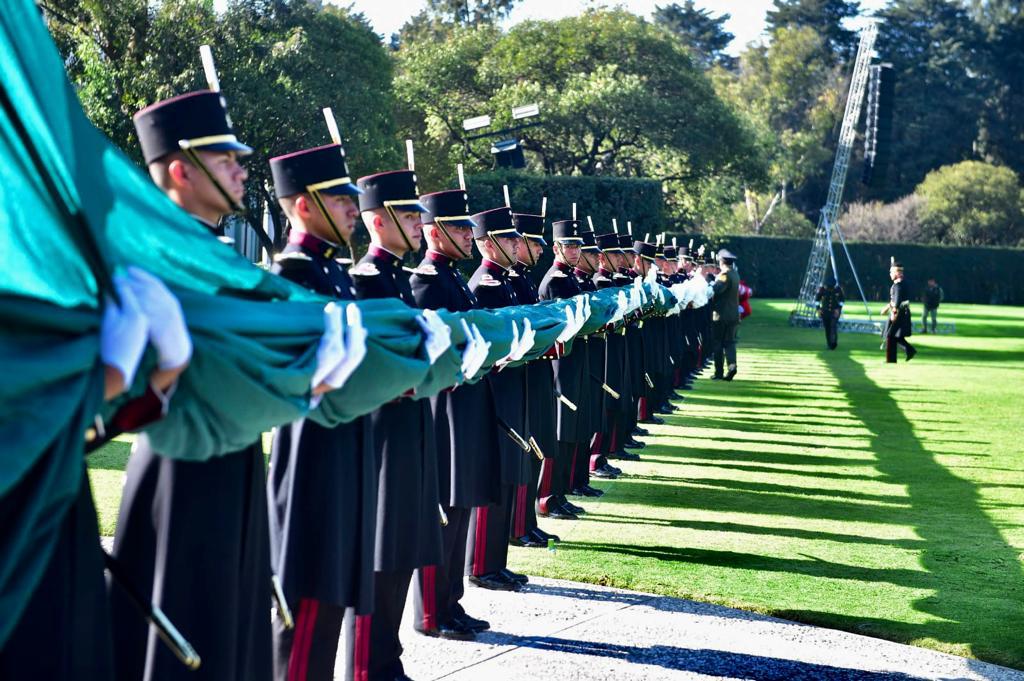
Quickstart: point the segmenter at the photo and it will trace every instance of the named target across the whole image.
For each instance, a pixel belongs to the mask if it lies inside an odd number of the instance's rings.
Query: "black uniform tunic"
[[[618,393],[620,397],[616,399],[605,392],[603,396],[604,408],[602,413],[617,414],[625,410],[630,396],[626,366],[628,359],[627,341],[622,329],[606,332],[605,351],[602,364],[595,368],[595,374],[603,379],[606,384]],[[601,267],[593,278],[594,285],[600,290],[628,285],[628,279]],[[602,429],[609,438],[611,437],[613,418]],[[605,442],[602,447],[607,453],[610,442]]]
[[[369,415],[379,476],[376,536],[375,571],[395,572],[437,563],[441,556],[441,547],[437,461],[429,400],[414,399],[410,396],[397,399]],[[398,298],[412,306],[416,305],[401,259],[375,244],[350,272],[359,299]]]
[[[575,340],[572,352],[552,362],[556,391],[580,408],[586,398],[584,394],[586,387],[583,381],[583,371],[587,365],[587,355],[580,348],[585,346],[581,340]],[[545,275],[539,287],[540,300],[568,299],[581,293],[579,283],[573,275],[573,267],[556,260]],[[561,442],[576,443],[584,439],[583,431],[589,424],[581,421],[579,408],[575,411],[559,400],[557,406],[557,418],[556,425],[557,439]]]
[[[305,418],[278,428],[275,434],[271,453],[268,487],[273,564],[290,603],[297,603],[299,598],[311,598],[342,607],[354,607],[359,615],[371,611],[377,482],[373,443],[367,421],[362,418],[329,429]],[[355,287],[345,268],[334,259],[337,250],[332,244],[297,231],[275,263],[274,272],[320,294],[342,300],[355,300]]]
[[[166,458],[154,451],[144,433],[136,441],[128,466],[112,551],[143,596],[159,606],[202,656],[202,666],[191,672],[175,658],[116,584],[110,587],[117,678],[122,681],[179,679],[221,681],[270,679],[272,659],[271,628],[271,572],[264,457],[260,441],[240,450],[197,463]]]

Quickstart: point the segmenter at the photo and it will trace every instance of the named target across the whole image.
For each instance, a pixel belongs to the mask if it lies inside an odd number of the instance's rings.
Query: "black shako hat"
[[[542,245],[548,245],[544,235],[545,227],[545,220],[543,216],[534,214],[513,213],[513,221],[518,231],[525,237],[533,240]]]
[[[583,250],[589,252],[600,252],[594,231],[585,231],[580,233],[580,235],[583,240]]]
[[[239,142],[236,136],[221,93],[208,90],[200,90],[160,101],[146,107],[135,114],[133,120],[145,163],[149,164],[173,152],[189,149],[212,151],[234,151],[241,155],[252,154],[252,148]]]
[[[464,228],[473,228],[475,225],[470,216],[467,191],[459,189],[442,191],[421,195],[419,201],[426,210],[423,219],[424,224],[431,224],[440,219],[444,226]]]
[[[522,234],[516,229],[511,209],[506,206],[492,209],[475,214],[470,218],[474,224],[473,235],[476,239],[486,238],[490,236],[506,238],[521,238]]]
[[[632,250],[633,246],[633,240],[631,235],[623,233],[618,235],[619,247],[621,252],[625,253]]]
[[[359,178],[356,183],[358,188],[363,191],[359,198],[359,205],[360,211],[374,210],[380,208],[390,208],[396,211],[425,213],[427,211],[419,200],[415,173],[410,170],[398,170],[379,173]]]
[[[667,244],[664,248],[664,257],[669,260],[677,260],[677,251],[676,247]]]
[[[326,194],[357,196],[361,191],[351,180],[345,159],[344,151],[340,144],[330,144],[275,157],[269,161],[275,192],[278,198],[286,197],[310,191],[315,191]]]
[[[635,241],[633,244],[633,249],[634,254],[638,255],[642,258],[651,261],[655,261],[656,249],[656,245],[640,241]]]
[[[621,251],[620,244],[620,235],[613,233],[608,233],[596,236],[597,245],[601,251]]]
[[[662,244],[656,244],[655,249],[656,249],[655,253],[655,257],[659,259],[666,259],[664,248]]]
[[[553,242],[574,245],[583,245],[583,239],[579,234],[580,222],[575,220],[563,220],[552,222]]]

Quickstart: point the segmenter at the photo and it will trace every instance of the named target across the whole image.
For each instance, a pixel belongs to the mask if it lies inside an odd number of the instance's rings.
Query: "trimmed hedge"
[[[943,288],[947,302],[1024,305],[1024,248],[964,247],[910,244],[853,242],[848,247],[867,297],[871,300],[885,300],[891,283],[888,274],[890,256],[895,256],[905,267],[915,300],[919,298],[929,277],[934,277]],[[742,235],[723,237],[714,247],[724,247],[737,254],[740,277],[753,287],[758,297],[797,298],[813,242],[807,239]],[[850,299],[858,296],[856,285],[839,242],[835,246],[840,281]]]

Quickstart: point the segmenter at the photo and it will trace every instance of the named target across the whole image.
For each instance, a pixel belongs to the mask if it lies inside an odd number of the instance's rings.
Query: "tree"
[[[1019,0],[989,0],[983,3],[977,2],[973,15],[986,35],[986,48],[983,54],[986,65],[985,74],[990,80],[989,93],[982,116],[978,148],[986,159],[1009,166],[1019,173],[1024,173],[1024,120],[1019,113],[1024,110],[1024,17]]]
[[[399,33],[392,36],[391,45],[393,49],[399,49],[404,45],[420,41],[440,41],[450,37],[454,29],[488,26],[495,26],[503,19],[507,18],[519,0],[438,0],[427,0],[427,7],[412,17],[404,24]]]
[[[532,168],[549,173],[593,175],[602,174],[655,177],[670,183],[670,191],[686,191],[684,185],[718,173],[764,176],[751,136],[740,117],[716,95],[710,82],[678,41],[645,20],[622,10],[590,10],[579,16],[553,21],[525,21],[504,34],[492,27],[458,30],[444,43],[416,44],[400,51],[396,92],[409,109],[420,112],[429,146],[447,154],[447,161],[437,160],[448,168],[465,161],[474,170],[491,166],[490,140],[471,140],[462,127],[463,119],[487,113],[493,117],[492,130],[512,125],[511,106],[535,102],[541,106],[541,125],[520,134]]]
[[[331,6],[321,9],[306,0],[231,0],[220,16],[214,11],[212,0],[111,0],[103,3],[80,0],[46,0],[43,9],[87,114],[120,148],[141,161],[130,117],[143,106],[164,98],[206,86],[198,53],[199,44],[213,44],[222,86],[238,133],[256,152],[249,164],[251,201],[259,203],[261,188],[270,175],[266,161],[270,156],[330,141],[319,109],[331,105],[341,126],[352,169],[368,172],[397,163],[401,155],[391,114],[395,105],[391,87],[392,61],[363,16]]]
[[[706,68],[715,65],[728,69],[734,68],[737,60],[725,52],[735,36],[723,27],[732,16],[727,12],[715,18],[709,10],[695,7],[693,0],[686,0],[683,4],[674,3],[663,7],[656,7],[653,17],[655,23],[664,27],[690,49],[694,58]]]
[[[885,23],[876,45],[882,59],[893,63],[895,76],[892,143],[887,185],[879,194],[879,198],[889,199],[909,193],[930,170],[976,157],[975,146],[989,85],[985,77],[982,56],[984,37],[980,29],[960,4],[945,0],[895,0],[878,14]]]
[[[957,245],[1019,245],[1024,237],[1024,218],[1021,205],[1021,189],[1018,176],[1008,168],[976,161],[967,161],[931,171],[915,191],[921,198],[920,221],[926,235],[939,242]]]
[[[774,9],[768,10],[766,22],[772,34],[783,28],[810,28],[823,38],[822,49],[828,56],[831,64],[848,61],[855,54],[857,41],[855,33],[843,26],[844,20],[858,16],[860,3],[855,0],[773,0]]]

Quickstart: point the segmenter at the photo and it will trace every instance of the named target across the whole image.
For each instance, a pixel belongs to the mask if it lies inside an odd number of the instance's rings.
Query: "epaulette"
[[[512,277],[519,277],[520,275],[519,273],[514,270],[509,270],[509,276]]]
[[[565,278],[569,276],[564,272],[560,270],[556,269],[552,271],[552,277]]]
[[[342,265],[347,266],[345,267],[352,266],[353,262],[352,258],[348,257],[339,257],[334,260]]]
[[[415,273],[415,269],[407,266],[402,266],[402,270],[409,274]]]
[[[720,281],[727,281],[727,275],[724,273],[720,273],[716,279]]]
[[[479,282],[480,285],[489,286],[500,286],[501,282],[489,274],[483,274]]]
[[[430,263],[422,263],[416,268],[412,272],[415,274],[423,276],[435,276],[437,273],[436,267]]]
[[[375,276],[381,273],[375,264],[371,262],[366,262],[355,266],[355,267],[350,270],[350,275],[364,277]]]
[[[275,255],[274,260],[277,264],[286,261],[311,261],[312,259],[304,253],[300,251],[293,251]]]

